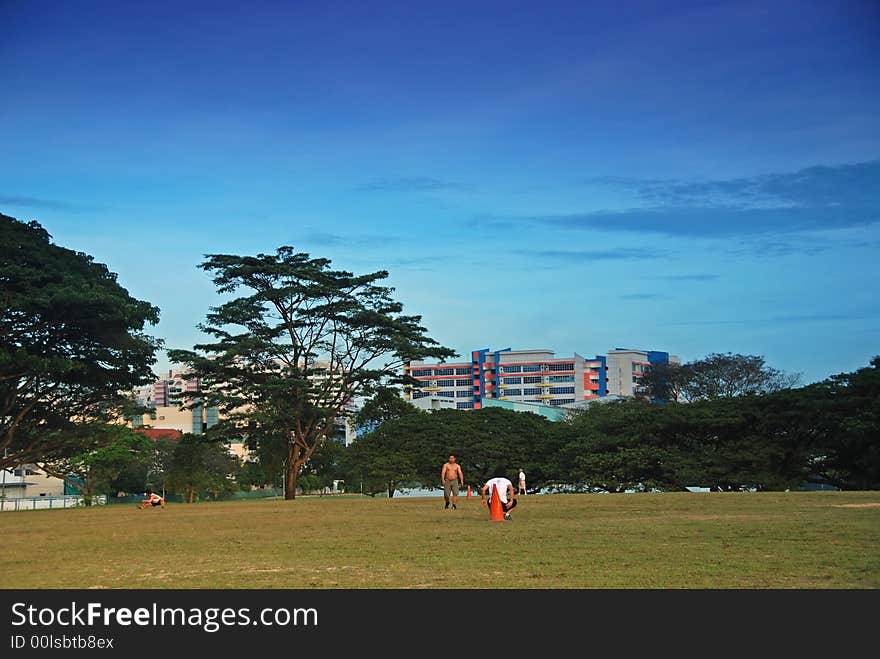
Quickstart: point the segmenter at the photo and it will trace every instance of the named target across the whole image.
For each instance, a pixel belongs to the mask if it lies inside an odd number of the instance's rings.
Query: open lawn
[[[594,588],[695,589],[872,589],[880,587],[880,492],[792,492],[768,493],[564,494],[522,496],[510,522],[490,522],[478,498],[460,497],[458,510],[444,510],[442,498],[369,499],[356,496],[302,497],[294,501],[268,500],[168,505],[165,510],[139,510],[133,505],[110,505],[91,508],[0,513],[0,589],[97,588],[152,588],[441,589],[464,588],[590,589]]]

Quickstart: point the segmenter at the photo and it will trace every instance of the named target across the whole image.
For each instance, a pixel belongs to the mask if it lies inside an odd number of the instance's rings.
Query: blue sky
[[[89,253],[113,270],[130,293],[161,308],[161,323],[150,330],[170,347],[190,347],[201,338],[195,327],[218,298],[199,264],[207,253],[257,254],[286,244],[358,273],[386,269],[406,312],[421,315],[432,337],[465,355],[474,348],[545,348],[590,356],[618,347],[665,350],[691,361],[716,351],[763,355],[767,363],[810,382],[865,366],[880,350],[880,129],[880,6],[875,2],[292,2],[39,2],[0,0],[0,213],[40,222],[60,245]]]

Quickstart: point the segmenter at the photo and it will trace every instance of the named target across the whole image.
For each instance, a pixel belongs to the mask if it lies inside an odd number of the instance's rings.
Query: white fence
[[[16,511],[46,509],[56,509],[80,507],[85,506],[82,495],[62,495],[60,496],[44,496],[13,498],[0,497],[0,512],[7,511]],[[107,495],[100,495],[92,498],[92,505],[102,505],[106,504]]]

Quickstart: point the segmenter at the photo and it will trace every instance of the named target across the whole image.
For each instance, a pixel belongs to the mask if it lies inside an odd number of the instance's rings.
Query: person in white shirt
[[[146,493],[146,498],[142,500],[140,507],[142,509],[150,507],[159,507],[164,508],[165,506],[164,499],[158,494],[148,489]]]
[[[514,496],[514,488],[512,482],[503,475],[504,469],[497,469],[492,479],[491,477],[481,489],[481,502],[483,506],[488,506],[487,500],[491,500],[492,492],[497,491],[504,512],[503,515],[505,520],[511,520],[510,511],[518,504]]]
[[[517,494],[526,495],[526,479],[524,471],[520,468],[518,476],[518,489]]]

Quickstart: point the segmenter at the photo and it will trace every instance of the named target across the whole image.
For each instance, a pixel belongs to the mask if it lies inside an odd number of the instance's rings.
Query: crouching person
[[[492,493],[496,490],[502,506],[504,520],[511,520],[510,511],[517,505],[517,501],[514,497],[514,488],[512,482],[503,476],[504,470],[499,469],[495,471],[493,478],[489,479],[482,488],[481,493],[481,501],[482,505],[489,505],[486,501],[491,502]],[[491,505],[489,508],[491,517]]]
[[[163,497],[154,492],[147,490],[146,494],[146,498],[142,500],[141,509],[145,509],[149,507],[156,507],[165,508],[165,503]]]

